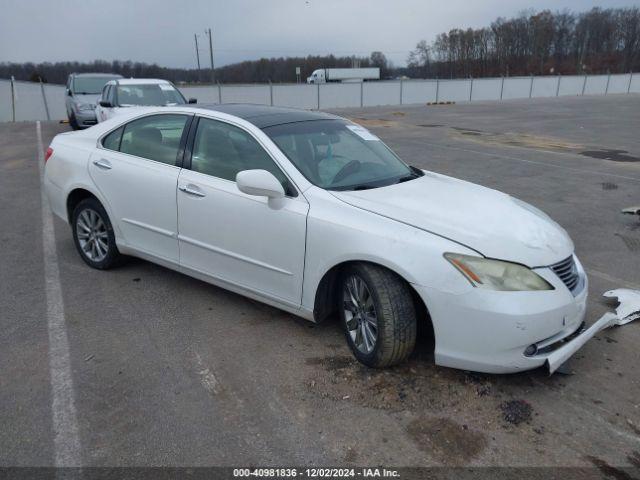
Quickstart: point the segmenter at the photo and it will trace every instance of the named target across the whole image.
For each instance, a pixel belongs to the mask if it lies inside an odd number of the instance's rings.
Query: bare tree
[[[416,46],[416,49],[410,52],[407,62],[410,69],[414,69],[419,72],[421,72],[421,76],[429,76],[431,67],[431,49],[425,40],[421,40]]]
[[[387,78],[390,74],[388,61],[386,57],[383,52],[377,51],[371,52],[370,60],[371,66],[380,68],[380,72],[381,78]]]
[[[421,76],[436,75],[453,77],[563,73],[569,74],[583,71],[598,72],[626,72],[640,68],[640,9],[635,7],[622,9],[604,9],[596,8],[578,15],[566,10],[554,13],[548,10],[538,12],[526,11],[511,19],[497,18],[489,27],[472,30],[455,29],[437,35],[431,44],[421,40],[408,57],[408,70],[415,75]],[[428,71],[423,67],[429,63]]]
[[[383,52],[375,51],[368,57],[309,56],[305,57],[267,58],[228,65],[216,69],[216,80],[229,83],[268,82],[296,82],[296,67],[302,67],[302,76],[306,77],[316,68],[350,67],[354,64],[380,67],[383,78],[403,74],[422,78],[546,74],[553,72],[565,74],[588,72],[598,73],[640,71],[640,8],[632,7],[616,9],[594,8],[583,13],[541,11],[525,11],[512,18],[498,18],[487,27],[475,29],[455,29],[438,34],[433,42],[420,41],[407,57],[408,68],[393,68]],[[139,62],[96,60],[88,63],[66,62],[33,64],[29,63],[0,63],[0,78],[8,78],[13,75],[16,79],[25,80],[42,78],[51,83],[64,83],[70,72],[108,72],[119,73],[126,77],[157,77],[179,82],[198,83],[199,78],[197,69],[167,68]]]

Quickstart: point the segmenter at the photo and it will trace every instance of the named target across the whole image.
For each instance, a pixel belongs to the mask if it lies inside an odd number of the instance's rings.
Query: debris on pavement
[[[513,425],[518,425],[524,422],[528,423],[531,419],[533,411],[531,404],[524,400],[511,400],[502,402],[499,407],[502,412],[504,420]]]
[[[610,298],[617,298],[619,303],[616,309],[615,316],[618,321],[612,322],[609,326],[626,324],[634,320],[640,319],[640,291],[636,290],[622,288],[622,289],[611,290],[604,293],[603,296]]]
[[[624,214],[639,215],[640,217],[640,205],[638,206],[636,206],[625,208],[620,212]]]

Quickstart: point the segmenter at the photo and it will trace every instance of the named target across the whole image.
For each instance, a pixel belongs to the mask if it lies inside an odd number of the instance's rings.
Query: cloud
[[[366,55],[375,50],[383,51],[396,65],[403,65],[410,50],[422,39],[432,40],[436,34],[454,28],[480,27],[488,24],[499,16],[510,17],[527,8],[556,10],[566,8],[582,11],[594,6],[621,7],[638,2],[613,0],[512,0],[508,2],[497,0],[449,0],[445,2],[438,0],[238,0],[229,1],[195,0],[181,2],[165,0],[4,0],[0,20],[0,59],[5,62],[114,59],[140,61],[178,67],[196,67],[194,34],[199,34],[202,65],[209,66],[208,39],[203,35],[206,28],[213,28],[214,52],[216,66],[249,59],[277,56],[305,56],[309,54]]]

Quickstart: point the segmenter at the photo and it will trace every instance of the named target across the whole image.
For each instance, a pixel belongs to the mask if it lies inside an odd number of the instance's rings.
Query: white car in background
[[[105,83],[96,107],[96,117],[98,122],[102,122],[115,116],[132,107],[167,106],[173,106],[196,103],[196,99],[186,100],[179,90],[170,81],[155,79],[118,79]]]
[[[435,360],[438,365],[499,374],[547,366],[553,371],[595,333],[592,328],[583,332],[588,280],[565,230],[538,209],[501,192],[406,165],[376,135],[345,119],[324,113],[254,105],[227,104],[208,107],[182,106],[131,110],[86,131],[56,135],[46,153],[45,186],[54,213],[70,224],[79,255],[90,266],[101,270],[115,266],[122,254],[135,255],[269,304],[317,323],[337,312],[354,356],[368,366],[385,367],[405,360],[413,351],[419,321],[432,330],[435,338]]]

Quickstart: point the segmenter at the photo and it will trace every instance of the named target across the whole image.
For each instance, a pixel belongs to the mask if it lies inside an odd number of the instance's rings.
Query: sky
[[[373,51],[382,51],[397,66],[405,65],[408,54],[421,39],[432,41],[438,33],[452,29],[487,26],[496,18],[513,16],[526,9],[541,9],[584,11],[596,6],[605,8],[639,6],[639,0],[323,0],[30,0],[3,0],[0,4],[0,62],[89,61],[97,59],[138,61],[172,67],[196,68],[194,33],[199,35],[201,64],[209,66],[208,38],[204,34],[206,28],[212,28],[215,66],[264,57],[303,56],[311,54],[368,55]]]

